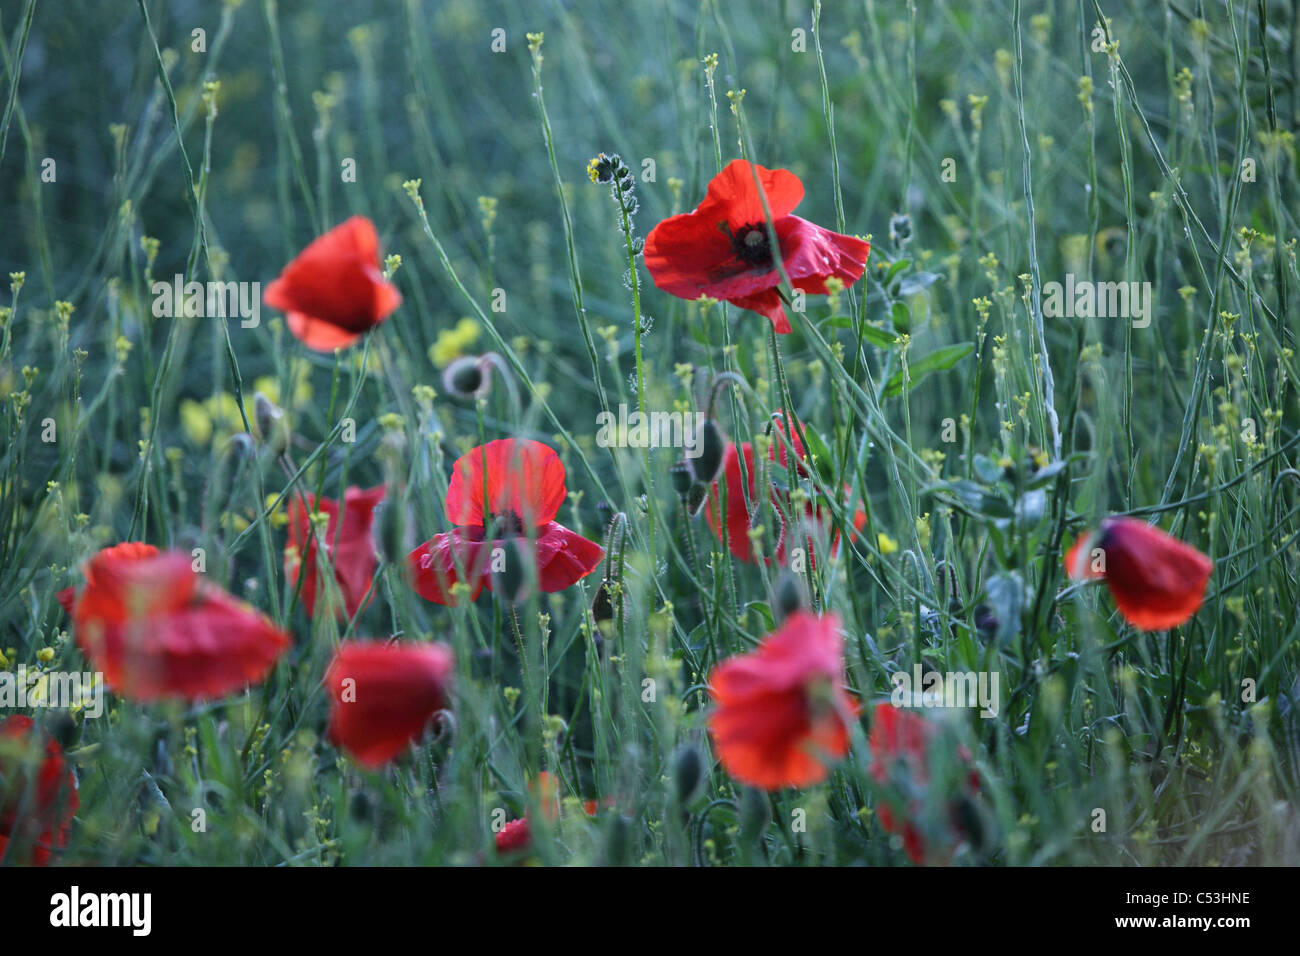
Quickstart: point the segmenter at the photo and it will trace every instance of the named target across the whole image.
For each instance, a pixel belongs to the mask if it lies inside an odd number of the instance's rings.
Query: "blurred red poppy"
[[[1076,580],[1100,578],[1105,580],[1124,619],[1139,629],[1149,631],[1173,628],[1189,620],[1200,609],[1214,562],[1198,550],[1137,519],[1118,517],[1105,519],[1095,533],[1080,536],[1065,558],[1066,574]]]
[[[71,822],[79,806],[76,779],[57,741],[41,732],[29,716],[15,715],[0,722],[0,864],[45,866],[50,860],[52,851],[63,849],[68,843]]]
[[[919,816],[922,810],[921,794],[930,783],[930,748],[935,736],[935,725],[915,713],[882,701],[875,709],[868,743],[873,759],[871,775],[878,784],[904,784],[911,789],[900,800],[910,816],[899,816],[885,800],[877,804],[876,813],[884,830],[902,836],[906,853],[914,863],[939,862],[938,847],[928,847],[912,817]],[[972,768],[960,785],[966,796],[973,796],[979,789],[979,775]],[[965,828],[957,813],[957,803],[951,803],[948,814],[953,832],[960,838],[966,837]],[[963,745],[956,750],[957,759],[968,764],[971,756]]]
[[[871,247],[867,242],[822,228],[791,213],[805,195],[801,180],[788,170],[772,170],[738,159],[727,165],[710,183],[705,198],[694,211],[664,219],[645,237],[644,262],[658,288],[689,301],[706,295],[764,315],[782,335],[792,331],[777,290],[782,280],[773,252],[762,198],[765,194],[784,267],[795,289],[814,294],[827,294],[826,280],[838,277],[847,287],[862,276]],[[755,173],[762,185],[762,195],[755,181]]]
[[[768,635],[755,651],[723,661],[709,676],[710,693],[717,705],[708,724],[723,766],[733,778],[764,790],[806,786],[820,782],[830,774],[828,764],[846,755],[849,745],[849,723],[857,713],[857,704],[843,688],[843,643],[837,614],[818,616],[803,610],[793,612],[779,629]]]
[[[329,737],[364,766],[374,769],[390,762],[423,735],[435,713],[450,708],[455,654],[445,643],[395,644],[382,641],[349,641],[340,644],[324,678],[331,708]]]
[[[343,606],[335,609],[350,619],[356,615],[370,589],[377,561],[372,535],[375,507],[385,498],[385,486],[379,486],[365,490],[351,486],[345,491],[341,529],[339,525],[339,501],[323,498],[317,501],[313,495],[293,496],[289,508],[289,535],[284,554],[284,567],[291,583],[296,585],[300,574],[306,575],[301,588],[301,597],[308,614],[314,616],[318,594],[317,552],[318,541],[310,526],[309,511],[318,510],[330,518],[324,534],[325,553],[333,570],[333,576],[343,600]]]
[[[706,500],[705,520],[715,535],[722,537],[719,518],[724,486],[726,497],[725,520],[727,547],[738,560],[756,564],[756,556],[749,533],[752,528],[765,523],[766,516],[756,496],[756,468],[751,443],[745,442],[740,445],[728,444],[723,455],[723,467]],[[767,477],[772,508],[771,515],[776,527],[775,561],[781,565],[787,565],[786,515],[794,509],[787,486],[789,473],[786,440],[795,453],[795,478],[808,477],[808,458],[800,436],[801,426],[789,431],[778,414],[768,453]],[[831,518],[828,508],[816,507],[810,499],[803,504],[801,517],[798,522],[805,532],[805,547],[809,568],[816,568],[813,544]],[[865,525],[865,513],[858,507],[853,518],[854,530],[861,530]],[[832,534],[831,553],[837,553],[839,538],[837,531]],[[764,555],[764,564],[770,564],[774,556]],[[742,483],[741,461],[743,455],[745,479]],[[845,485],[846,497],[850,489]]]
[[[97,555],[87,569],[87,585],[76,603],[74,620],[78,644],[112,689],[123,696],[142,701],[169,698],[200,700],[224,696],[264,679],[289,644],[289,638],[258,611],[207,581],[192,568],[190,555],[178,552],[163,552],[150,556]]]
[[[381,323],[400,305],[402,298],[395,286],[383,277],[377,233],[372,221],[360,216],[353,216],[309,244],[265,290],[264,300],[267,305],[286,312],[289,331],[308,347],[320,351],[328,351],[352,345],[365,333]]]
[[[495,841],[497,852],[502,855],[519,853],[531,848],[532,838],[528,819],[524,817],[506,823],[495,835]]]
[[[485,584],[491,589],[494,552],[509,559],[516,549],[508,547],[512,542],[528,549],[536,560],[539,586],[548,593],[563,590],[593,571],[604,557],[604,548],[553,521],[566,495],[564,466],[551,448],[536,441],[502,439],[475,448],[455,462],[445,505],[448,519],[455,527],[452,531],[438,534],[412,551],[409,556],[414,588],[423,597],[438,604],[455,605],[450,587],[463,579],[471,588],[470,601],[477,598]]]
[[[154,556],[159,552],[155,546],[138,542],[123,542],[116,545],[102,549],[88,562],[84,572],[88,583],[90,583],[90,576],[95,559],[110,560],[116,558],[129,559]],[[74,612],[76,600],[76,587],[68,587],[57,593],[57,599],[65,611],[71,616]]]

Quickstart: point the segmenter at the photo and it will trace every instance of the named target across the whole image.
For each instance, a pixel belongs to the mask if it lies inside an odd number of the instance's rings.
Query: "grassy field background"
[[[82,800],[65,861],[100,864],[384,864],[493,862],[493,822],[537,811],[536,773],[554,775],[565,810],[538,834],[533,858],[546,863],[904,864],[900,840],[881,829],[864,725],[826,785],[763,796],[735,785],[710,757],[703,684],[715,660],[748,649],[772,627],[779,569],[735,563],[675,496],[668,471],[681,452],[598,447],[596,414],[605,408],[703,409],[711,374],[733,371],[748,387],[720,393],[720,425],[737,440],[760,436],[780,396],[767,320],[731,307],[678,301],[632,273],[608,189],[587,180],[589,158],[617,152],[638,176],[636,234],[697,203],[720,164],[738,156],[798,173],[807,191],[799,215],[873,242],[866,278],[831,301],[817,296],[778,349],[794,412],[825,444],[823,479],[865,497],[866,527],[811,575],[818,602],[844,617],[849,684],[867,705],[888,698],[891,670],[998,671],[1003,705],[993,720],[965,710],[932,715],[969,750],[981,783],[953,862],[1009,864],[1272,864],[1300,862],[1296,370],[1300,13],[1284,2],[823,3],[762,2],[169,2],[3,1],[0,269],[15,279],[0,352],[0,648],[8,668],[85,669],[56,596],[94,550],[127,538],[208,553],[210,575],[293,631],[296,646],[264,687],[198,708],[117,701],[70,733]],[[599,641],[585,622],[598,577],[521,607],[522,654],[493,596],[455,611],[421,601],[392,566],[352,633],[450,641],[459,653],[455,725],[394,770],[364,773],[327,743],[320,677],[345,624],[305,616],[283,574],[285,469],[244,441],[256,390],[285,407],[307,488],[400,487],[411,546],[445,527],[441,504],[453,459],[484,439],[528,435],[562,452],[571,494],[558,520],[598,541],[611,511],[628,515],[623,618]],[[267,282],[314,236],[356,212],[375,221],[405,304],[364,344],[334,357],[304,350],[269,308],[256,329],[205,318],[154,318],[151,282],[176,275]],[[1061,557],[1075,536],[1112,512],[1147,517],[1216,559],[1205,606],[1184,628],[1146,635],[1124,625],[1104,589],[1067,583]],[[1150,319],[1043,317],[1042,288],[1067,277],[1151,283]],[[446,396],[440,373],[453,357],[491,350],[514,370],[478,405]],[[673,785],[683,747],[707,754],[705,786],[683,803]],[[954,764],[935,768],[922,816],[939,829]],[[1034,459],[1066,465],[1031,489]],[[354,418],[356,442],[339,441],[337,422]]]

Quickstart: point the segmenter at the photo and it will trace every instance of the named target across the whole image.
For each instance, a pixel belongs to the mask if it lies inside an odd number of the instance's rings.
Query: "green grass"
[[[619,404],[702,411],[713,374],[729,372],[744,384],[718,390],[718,421],[736,441],[761,437],[772,412],[790,409],[824,446],[816,481],[865,496],[866,529],[805,577],[814,602],[845,620],[848,682],[866,705],[888,697],[888,672],[925,660],[941,671],[999,671],[1004,695],[997,719],[930,712],[967,746],[980,773],[980,840],[957,853],[959,864],[1300,863],[1300,692],[1296,236],[1300,48],[1295,6],[1277,2],[837,2],[820,9],[790,2],[369,2],[313,4],[13,0],[0,10],[0,271],[16,274],[0,347],[0,647],[9,668],[85,669],[56,596],[97,548],[129,538],[208,554],[208,574],[292,631],[296,645],[264,687],[203,707],[111,705],[74,732],[81,805],[64,861],[101,864],[443,864],[492,860],[493,811],[527,812],[529,776],[547,769],[567,797],[615,801],[592,821],[572,805],[536,846],[542,863],[897,864],[907,857],[878,823],[865,721],[826,785],[756,797],[711,761],[702,793],[679,807],[671,783],[675,752],[708,745],[706,679],[716,661],[752,647],[771,627],[780,569],[736,563],[672,492],[673,451],[598,448],[596,413]],[[438,531],[451,462],[472,445],[506,435],[537,437],[562,452],[571,495],[558,520],[601,541],[609,508],[626,516],[621,615],[599,649],[586,615],[600,575],[520,608],[521,643],[493,595],[456,611],[424,603],[389,566],[357,622],[307,619],[283,573],[279,501],[298,485],[336,498],[348,483],[402,489],[412,545]],[[867,277],[831,301],[815,296],[779,342],[759,315],[662,294],[628,252],[662,217],[694,207],[720,165],[739,155],[799,174],[807,190],[799,215],[873,241]],[[336,356],[305,351],[269,308],[257,329],[209,319],[154,319],[150,283],[175,275],[268,282],[313,236],[355,212],[375,220],[405,303],[365,344]],[[320,675],[343,634],[448,640],[459,652],[455,727],[393,770],[366,774],[327,743]],[[1124,625],[1104,589],[1065,582],[1060,555],[1077,534],[1111,512],[1145,516],[1216,559],[1205,605],[1185,627],[1151,636]],[[1044,316],[1043,287],[1066,277],[1152,283],[1151,324]],[[498,351],[512,372],[480,405],[417,393],[456,352]],[[256,389],[277,395],[293,428],[292,467],[238,451]],[[638,176],[639,213],[628,222],[584,170],[597,152],[618,152]],[[921,821],[937,834],[954,765],[938,762]],[[1028,465],[1037,452],[1066,465],[1034,495]],[[974,626],[981,603],[1000,611],[1000,641]],[[1035,519],[998,521],[1018,501]]]

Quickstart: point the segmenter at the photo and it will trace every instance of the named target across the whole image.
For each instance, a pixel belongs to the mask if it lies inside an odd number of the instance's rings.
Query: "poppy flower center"
[[[745,224],[731,236],[733,252],[738,259],[753,267],[769,268],[774,263],[766,223]]]
[[[490,537],[495,539],[522,536],[526,530],[522,519],[515,511],[505,511],[491,515],[488,527]]]

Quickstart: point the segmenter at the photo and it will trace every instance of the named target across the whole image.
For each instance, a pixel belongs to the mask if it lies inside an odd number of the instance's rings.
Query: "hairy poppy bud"
[[[611,583],[607,580],[602,580],[596,590],[591,607],[592,614],[596,624],[602,631],[613,620],[615,612]]]
[[[804,606],[804,592],[800,582],[793,574],[785,572],[781,576],[776,586],[775,597],[776,612],[782,619]]]
[[[400,566],[410,549],[406,541],[406,514],[399,495],[394,498],[382,501],[375,508],[374,541],[376,553],[380,555],[386,563]]]
[[[254,395],[254,417],[259,439],[278,457],[287,449],[290,437],[288,423],[283,410],[274,403],[263,393],[259,391]]]
[[[726,445],[722,432],[714,421],[707,419],[695,437],[699,452],[698,456],[690,460],[692,469],[697,480],[710,485],[717,477],[723,461]]]
[[[678,748],[673,758],[673,782],[676,801],[681,805],[689,804],[698,793],[704,776],[704,762],[699,748],[693,743],[686,743]]]
[[[669,470],[674,491],[681,498],[685,498],[689,492],[694,479],[687,461],[678,461]]]
[[[697,482],[691,486],[688,493],[686,503],[689,514],[693,517],[698,515],[705,504],[708,497],[709,485],[701,482]]]

